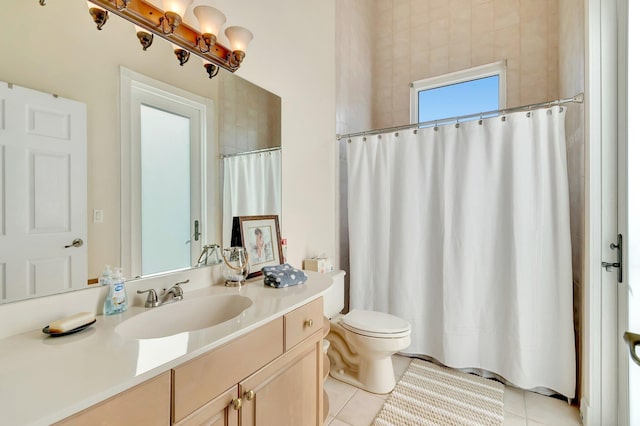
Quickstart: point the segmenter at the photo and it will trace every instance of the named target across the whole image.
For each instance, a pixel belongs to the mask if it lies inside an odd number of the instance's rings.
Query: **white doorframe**
[[[627,100],[627,71],[628,57],[627,53],[628,39],[628,0],[618,0],[618,112],[618,225],[619,231],[625,238],[623,242],[623,284],[618,284],[617,305],[617,330],[616,334],[617,344],[617,369],[618,399],[617,403],[618,417],[618,425],[629,425],[629,354],[622,336],[628,324],[628,313],[627,306],[628,302],[627,291],[629,283],[629,246],[628,185],[629,181],[627,163],[628,156],[627,141],[627,119],[628,115]]]
[[[135,277],[139,272],[138,263],[132,259],[138,254],[134,252],[133,229],[135,229],[131,212],[134,207],[132,181],[135,177],[131,151],[132,114],[131,107],[134,97],[134,88],[160,93],[165,97],[198,110],[201,117],[200,136],[202,144],[199,164],[193,170],[202,177],[201,188],[195,196],[199,197],[202,214],[200,220],[202,238],[201,243],[206,244],[206,241],[220,241],[217,229],[213,211],[219,197],[216,181],[218,174],[217,162],[218,152],[214,118],[215,114],[213,100],[186,91],[135,72],[124,67],[120,67],[120,109],[121,161],[121,263],[125,276]],[[199,249],[193,258],[196,259],[199,253]]]
[[[615,271],[605,272],[601,265],[602,260],[612,261],[616,254],[608,248],[609,243],[616,240],[617,230],[617,100],[617,44],[617,3],[605,0],[586,0],[585,8],[586,14],[586,101],[585,134],[586,138],[585,161],[586,248],[584,309],[583,378],[581,413],[584,425],[600,425],[617,424],[618,411],[617,328],[617,284]]]

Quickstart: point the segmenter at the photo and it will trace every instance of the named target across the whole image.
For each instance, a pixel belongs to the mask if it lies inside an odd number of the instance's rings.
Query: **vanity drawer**
[[[188,415],[279,356],[283,353],[283,319],[281,317],[265,325],[236,339],[225,345],[173,369],[173,422],[177,423]]]
[[[300,342],[322,328],[324,319],[323,304],[323,298],[321,297],[300,307],[284,316],[285,326],[285,350],[287,351]]]

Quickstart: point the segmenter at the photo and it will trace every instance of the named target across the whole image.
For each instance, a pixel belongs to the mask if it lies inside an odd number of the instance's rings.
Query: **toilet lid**
[[[347,329],[359,334],[372,337],[384,337],[393,338],[404,337],[410,334],[411,328],[410,323],[403,319],[389,314],[373,311],[359,310],[355,309],[342,317],[342,325]]]

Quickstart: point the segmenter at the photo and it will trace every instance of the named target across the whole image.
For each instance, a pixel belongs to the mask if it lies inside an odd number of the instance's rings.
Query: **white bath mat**
[[[371,425],[378,426],[449,425],[502,425],[504,418],[504,386],[500,383],[444,367],[422,360],[414,359],[409,366],[391,393]]]

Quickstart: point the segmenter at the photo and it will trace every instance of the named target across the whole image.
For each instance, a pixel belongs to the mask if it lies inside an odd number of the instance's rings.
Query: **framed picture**
[[[248,250],[250,271],[248,277],[254,277],[262,274],[261,269],[266,266],[280,265],[283,261],[278,215],[265,215],[261,216],[239,216],[242,245]]]

